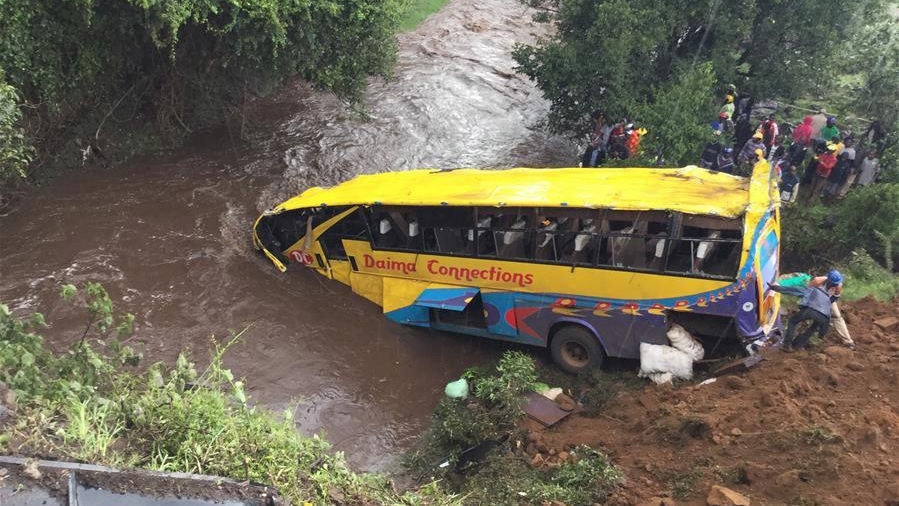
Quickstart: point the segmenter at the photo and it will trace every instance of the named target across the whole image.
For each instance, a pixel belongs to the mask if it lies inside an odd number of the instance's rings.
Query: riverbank
[[[244,381],[223,366],[222,359],[241,337],[213,345],[208,367],[200,370],[183,354],[172,366],[143,364],[140,353],[126,345],[132,319],[118,314],[102,287],[90,285],[82,289],[64,286],[63,296],[88,312],[84,338],[62,354],[48,351],[38,333],[47,326],[41,313],[22,320],[12,316],[7,306],[0,304],[0,453],[166,471],[204,473],[271,485],[296,504],[568,505],[599,503],[620,506],[662,504],[703,506],[714,487],[725,487],[745,496],[754,505],[805,505],[888,504],[899,499],[899,467],[892,456],[899,447],[899,377],[894,367],[899,351],[899,300],[884,303],[868,298],[846,304],[842,311],[858,344],[857,352],[826,343],[794,354],[768,351],[760,365],[744,373],[724,376],[707,385],[702,369],[694,381],[661,388],[638,379],[630,371],[597,373],[582,379],[560,374],[550,365],[534,367],[530,356],[507,352],[494,372],[474,369],[465,373],[474,390],[469,401],[442,400],[423,450],[408,461],[417,471],[416,485],[398,493],[388,476],[354,472],[328,442],[317,436],[301,436],[292,422],[296,407],[279,414],[251,404]],[[581,404],[577,411],[549,429],[522,416],[516,403],[521,393],[536,387],[538,380],[564,387],[568,401]]]
[[[85,309],[88,323],[81,338],[62,354],[49,351],[38,333],[47,325],[39,312],[24,320],[12,316],[6,304],[0,306],[0,454],[107,465],[115,467],[213,475],[275,486],[281,498],[293,504],[418,504],[451,505],[459,503],[429,484],[399,495],[385,476],[353,472],[347,465],[342,454],[319,436],[301,436],[293,423],[296,406],[277,414],[250,403],[244,382],[223,366],[222,357],[241,338],[240,334],[223,343],[213,341],[209,365],[201,370],[182,353],[173,366],[141,363],[141,354],[124,343],[133,321],[128,315],[118,316],[106,292],[99,285],[91,284],[81,289],[66,284],[62,295]],[[153,491],[157,495],[179,496],[178,489]]]

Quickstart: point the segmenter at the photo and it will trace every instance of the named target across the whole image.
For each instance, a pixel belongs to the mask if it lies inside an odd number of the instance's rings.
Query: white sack
[[[647,343],[640,343],[640,359],[641,363],[639,377],[651,377],[650,375],[662,373],[671,373],[674,377],[679,379],[688,380],[692,378],[692,365],[693,361],[691,356],[673,347],[662,345],[655,345]]]
[[[673,347],[691,356],[693,361],[698,361],[703,359],[704,355],[704,349],[701,343],[697,340],[681,326],[677,324],[672,324],[666,334]]]

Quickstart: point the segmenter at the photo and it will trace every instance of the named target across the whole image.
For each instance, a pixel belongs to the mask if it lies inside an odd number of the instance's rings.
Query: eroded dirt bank
[[[617,505],[653,504],[649,498],[672,496],[678,505],[705,505],[711,485],[724,485],[749,497],[754,505],[878,505],[899,503],[899,322],[885,329],[873,322],[889,323],[889,318],[899,316],[899,299],[890,304],[864,299],[844,306],[844,313],[859,347],[855,353],[830,341],[813,351],[788,354],[772,350],[758,367],[740,375],[726,376],[709,385],[685,384],[666,389],[651,385],[622,390],[593,417],[576,415],[547,431],[531,425],[530,443],[524,446],[529,458],[552,463],[562,451],[583,443],[609,453],[611,461],[623,471],[627,481],[610,503]]]

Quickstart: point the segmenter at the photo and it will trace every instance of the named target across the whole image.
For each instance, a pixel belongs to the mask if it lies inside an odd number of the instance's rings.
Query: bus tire
[[[567,372],[577,374],[587,372],[592,369],[600,367],[605,357],[602,347],[597,338],[589,330],[577,325],[565,325],[557,330],[552,337],[550,349],[554,362],[561,368]]]

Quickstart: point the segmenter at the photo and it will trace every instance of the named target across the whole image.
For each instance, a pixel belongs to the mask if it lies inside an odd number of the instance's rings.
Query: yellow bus
[[[767,170],[745,178],[689,166],[681,169],[641,168],[594,169],[422,170],[363,175],[330,188],[314,187],[260,215],[253,228],[253,242],[282,272],[290,265],[313,269],[382,307],[386,317],[396,322],[546,347],[564,370],[578,373],[600,365],[605,357],[639,358],[639,343],[667,344],[666,331],[675,322],[696,335],[750,341],[766,336],[779,325],[779,295],[766,296],[768,284],[777,278],[779,251],[779,202]]]

